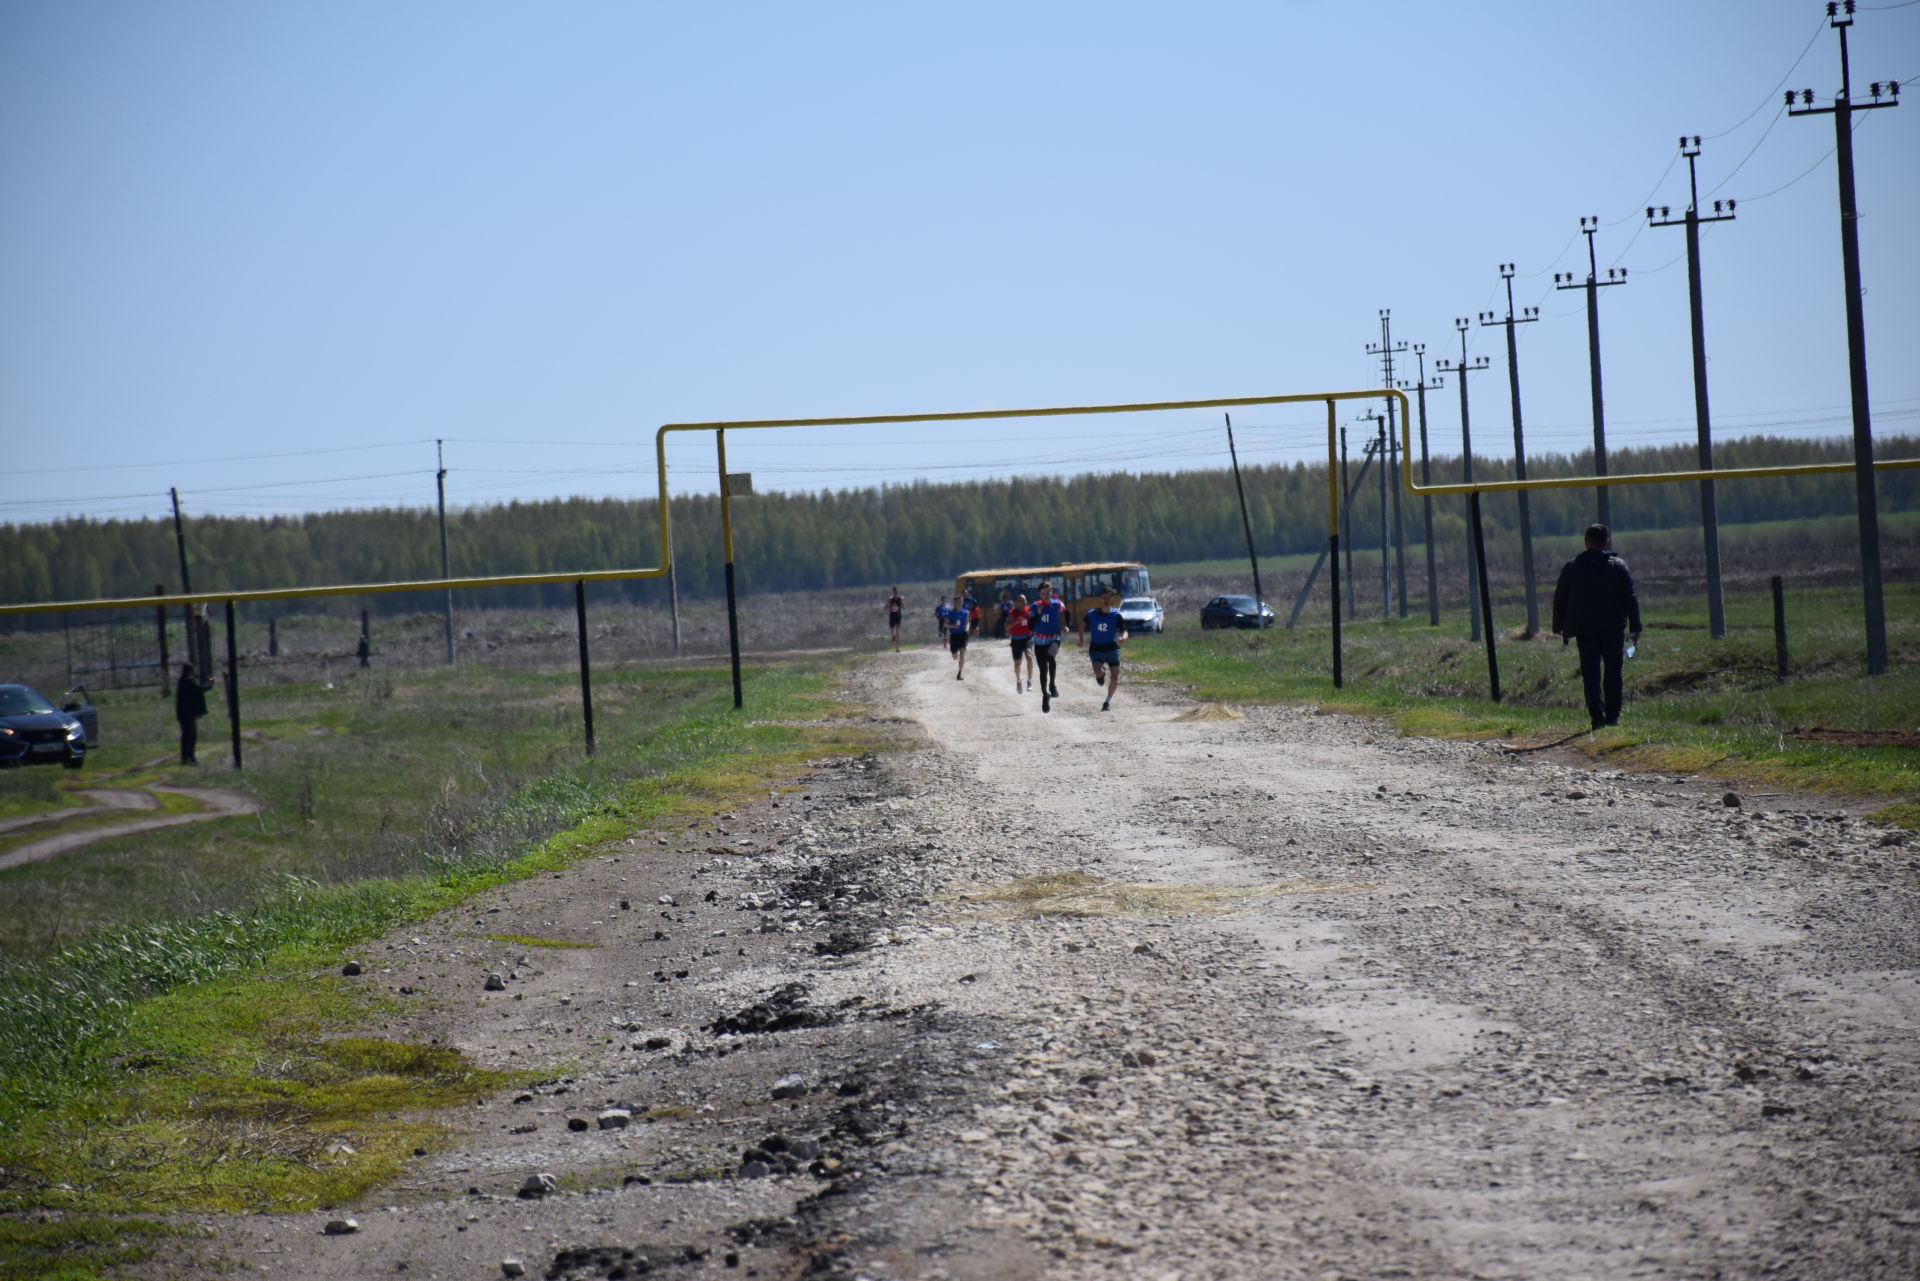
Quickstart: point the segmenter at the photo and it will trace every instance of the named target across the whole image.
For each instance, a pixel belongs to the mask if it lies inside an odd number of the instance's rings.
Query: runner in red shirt
[[[1033,635],[1027,597],[1019,594],[1005,614],[1006,633],[1009,637],[1016,680],[1016,693],[1031,689],[1034,672],[1034,660],[1031,649]],[[1026,665],[1025,686],[1022,685],[1021,666],[1023,657]]]

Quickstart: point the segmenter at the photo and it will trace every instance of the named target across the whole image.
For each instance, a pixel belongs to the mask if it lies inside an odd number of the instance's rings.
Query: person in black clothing
[[[198,766],[196,755],[198,719],[206,715],[208,708],[204,692],[211,688],[211,681],[199,677],[193,664],[182,664],[181,673],[175,690],[176,718],[179,724],[181,763]]]
[[[1626,562],[1611,551],[1609,528],[1595,523],[1584,532],[1585,550],[1563,567],[1555,589],[1552,610],[1552,632],[1577,642],[1586,702],[1593,730],[1617,724],[1622,706],[1623,629],[1636,646],[1641,632],[1641,618],[1634,584]]]

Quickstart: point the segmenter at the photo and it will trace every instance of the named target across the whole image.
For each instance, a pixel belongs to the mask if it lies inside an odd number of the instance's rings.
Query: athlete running
[[[1121,667],[1120,646],[1129,638],[1122,617],[1114,607],[1115,591],[1109,586],[1100,593],[1100,605],[1086,612],[1083,619],[1084,624],[1076,642],[1087,646],[1096,684],[1105,686],[1107,694],[1100,710],[1109,712],[1112,698],[1117,689]]]
[[[894,585],[887,602],[887,612],[890,640],[897,652],[900,646],[900,630],[904,606],[904,600],[899,591],[898,587]]]
[[[1050,712],[1051,700],[1059,695],[1057,684],[1057,657],[1065,615],[1065,603],[1053,596],[1051,584],[1043,582],[1038,589],[1038,601],[1030,608],[1030,623],[1033,633],[1033,654],[1037,660],[1043,712]]]
[[[968,642],[969,614],[964,605],[957,604],[946,612],[944,619],[947,631],[950,654],[957,663],[956,680],[964,680],[964,667]]]
[[[933,614],[936,625],[936,639],[944,639],[947,630],[948,598],[943,596],[939,598],[933,610]]]
[[[1034,670],[1034,662],[1031,651],[1033,634],[1030,620],[1031,616],[1026,595],[1017,595],[1003,614],[1005,632],[1010,642],[1017,694],[1031,688]],[[1023,657],[1026,665],[1026,685],[1022,686],[1021,667]]]

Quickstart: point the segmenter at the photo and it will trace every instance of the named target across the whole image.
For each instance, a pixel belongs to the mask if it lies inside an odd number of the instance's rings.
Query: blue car
[[[97,713],[81,687],[68,691],[69,697],[77,692],[83,701],[69,701],[64,708],[57,708],[47,697],[28,685],[0,684],[0,767],[57,762],[68,768],[81,768],[90,743],[97,740]]]

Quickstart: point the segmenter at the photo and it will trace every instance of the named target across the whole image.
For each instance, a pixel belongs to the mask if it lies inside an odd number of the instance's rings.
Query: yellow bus
[[[1102,589],[1111,588],[1122,598],[1151,595],[1149,572],[1142,562],[1062,562],[1051,566],[978,570],[960,574],[955,581],[955,597],[972,596],[981,610],[981,633],[1004,636],[1000,605],[1024,594],[1030,602],[1036,600],[1039,584],[1048,583],[1067,606],[1066,627],[1074,631],[1076,619],[1088,608],[1096,604]]]

